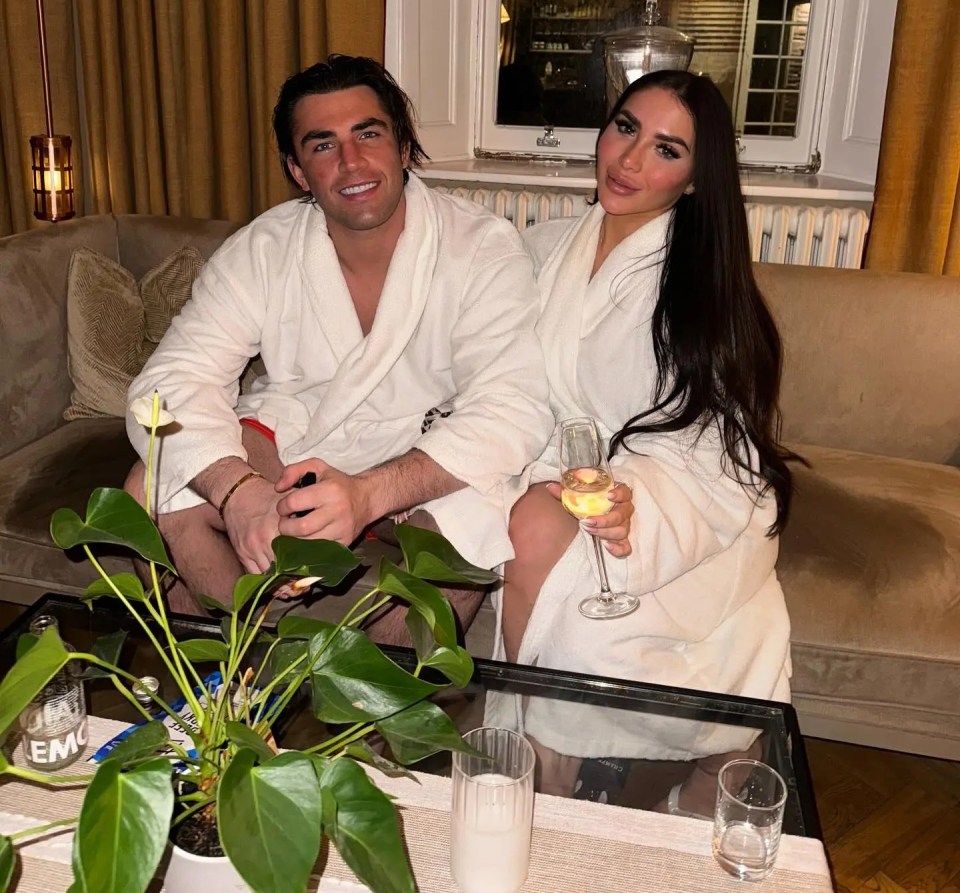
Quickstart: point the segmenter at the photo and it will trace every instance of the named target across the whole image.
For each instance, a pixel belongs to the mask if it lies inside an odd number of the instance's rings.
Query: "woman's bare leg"
[[[505,564],[503,591],[503,634],[507,660],[516,662],[522,639],[541,588],[549,573],[562,556],[579,530],[577,521],[564,510],[560,502],[548,492],[544,484],[538,484],[531,487],[516,504],[511,513],[509,531],[516,557]]]

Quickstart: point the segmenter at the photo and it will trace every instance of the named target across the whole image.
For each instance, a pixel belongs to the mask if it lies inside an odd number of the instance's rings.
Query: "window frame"
[[[597,132],[595,128],[556,128],[553,134],[561,140],[559,147],[537,146],[537,138],[544,136],[544,128],[495,124],[498,65],[484,64],[488,59],[497,60],[499,55],[500,21],[500,0],[481,0],[477,7],[478,23],[478,72],[474,153],[477,157],[518,156],[581,159],[594,157]],[[740,166],[816,172],[819,167],[818,139],[827,68],[830,25],[835,12],[837,0],[812,0],[798,107],[797,131],[794,137],[777,137],[761,135],[739,135]],[[753,47],[748,45],[744,50],[742,71],[749,73],[753,58]],[[751,12],[749,18],[753,24],[757,16]]]

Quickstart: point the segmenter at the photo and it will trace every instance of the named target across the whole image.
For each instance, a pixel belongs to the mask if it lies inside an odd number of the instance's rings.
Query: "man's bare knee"
[[[145,495],[145,464],[141,461],[137,461],[131,468],[127,476],[123,487],[124,491],[134,497],[138,502],[142,503]]]

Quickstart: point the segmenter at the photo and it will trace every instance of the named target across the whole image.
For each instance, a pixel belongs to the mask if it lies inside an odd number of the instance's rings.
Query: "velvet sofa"
[[[794,510],[782,539],[778,567],[793,622],[794,701],[806,734],[960,759],[960,353],[960,279],[759,264],[756,272],[781,328],[786,353],[782,397],[784,437],[810,464],[797,467]],[[83,245],[113,257],[138,277],[180,245],[193,244],[206,257],[235,226],[224,222],[129,216],[86,218],[0,240],[0,455],[0,599],[28,600],[47,590],[77,593],[92,578],[89,566],[61,554],[47,538],[51,511],[65,505],[81,510],[94,486],[119,485],[134,458],[119,419],[61,420],[71,390],[66,361],[65,282],[73,249]],[[493,643],[489,609],[471,631],[467,643],[476,654],[489,654]]]

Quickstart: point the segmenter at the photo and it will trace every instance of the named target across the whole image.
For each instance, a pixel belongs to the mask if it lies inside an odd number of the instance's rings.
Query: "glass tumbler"
[[[718,863],[729,873],[741,879],[756,881],[767,877],[773,869],[778,850],[787,791],[783,778],[772,768],[756,760],[736,760],[725,764],[719,772],[713,841],[713,854]]]
[[[451,871],[461,893],[516,893],[526,880],[529,863],[534,800],[533,777],[536,758],[532,747],[523,736],[510,730],[495,728],[480,728],[464,734],[464,741],[483,756],[459,752],[453,754],[452,785]]]

